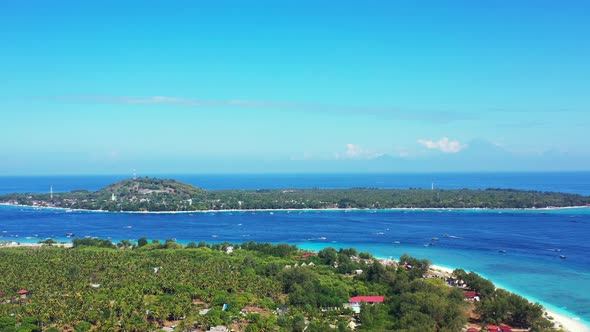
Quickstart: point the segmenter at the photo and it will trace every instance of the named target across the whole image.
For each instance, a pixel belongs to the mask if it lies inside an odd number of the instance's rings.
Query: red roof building
[[[470,327],[472,328],[468,328],[467,331],[468,332],[479,332],[480,330],[474,327]]]
[[[499,327],[499,328],[501,331],[502,332],[512,332],[512,328],[510,326],[503,324],[502,323]]]
[[[476,294],[477,295],[475,291],[465,291],[464,294],[466,298],[471,299],[475,298]]]
[[[499,327],[494,325],[488,325],[487,328],[488,332],[500,332]]]
[[[17,292],[20,296],[20,298],[24,299],[28,296],[29,292],[23,289],[22,289]]]
[[[314,257],[317,256],[317,253],[311,252],[313,253],[303,253],[302,255],[298,255],[292,256],[296,259],[306,259],[310,257]]]
[[[349,299],[349,303],[359,303],[363,302],[370,303],[383,303],[384,301],[384,296],[354,296],[356,297],[352,297]]]

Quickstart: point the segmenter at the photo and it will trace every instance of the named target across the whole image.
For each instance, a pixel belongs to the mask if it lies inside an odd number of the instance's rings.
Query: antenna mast
[[[137,179],[136,178],[136,169],[133,169],[133,180]]]

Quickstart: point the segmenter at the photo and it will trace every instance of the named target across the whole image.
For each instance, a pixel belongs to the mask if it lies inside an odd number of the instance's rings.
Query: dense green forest
[[[483,299],[475,304],[465,300],[464,289],[448,286],[443,278],[424,278],[429,272],[429,262],[404,255],[397,264],[383,264],[367,253],[359,253],[354,249],[340,249],[326,248],[316,253],[305,252],[292,245],[248,242],[240,245],[222,244],[190,243],[184,246],[171,240],[159,241],[142,238],[136,243],[122,241],[116,245],[107,240],[93,239],[74,239],[72,249],[48,246],[0,249],[0,331],[154,331],[166,326],[174,326],[175,331],[204,331],[211,327],[223,325],[238,331],[350,331],[357,324],[356,329],[363,331],[459,331],[466,325],[469,313],[479,314],[482,323],[506,323],[522,327],[532,327],[534,331],[550,331],[551,323],[542,317],[543,308],[513,294],[495,289],[491,283],[473,273],[457,270],[456,277],[464,279]],[[359,314],[343,306],[352,295],[381,295],[386,299],[383,303],[361,304]],[[21,298],[20,289],[29,292]]]
[[[78,190],[67,193],[43,194],[12,194],[0,196],[0,203],[80,209],[118,211],[185,211],[241,209],[314,209],[337,208],[380,209],[389,208],[536,208],[590,205],[590,197],[573,194],[503,189],[469,190],[379,189],[365,188],[343,189],[294,189],[272,190],[224,190],[208,191],[172,180],[148,178],[122,180],[96,192]]]

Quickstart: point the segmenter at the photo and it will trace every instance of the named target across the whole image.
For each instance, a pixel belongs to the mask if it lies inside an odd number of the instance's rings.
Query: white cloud
[[[429,149],[439,150],[445,153],[455,153],[459,152],[467,147],[467,145],[463,144],[458,141],[452,141],[447,137],[442,137],[439,141],[435,141],[420,139],[417,142],[422,145]]]
[[[346,144],[346,151],[342,153],[336,153],[335,156],[336,159],[373,159],[379,157],[383,155],[383,153],[379,153],[372,150],[364,149],[357,145],[349,143],[350,144]]]

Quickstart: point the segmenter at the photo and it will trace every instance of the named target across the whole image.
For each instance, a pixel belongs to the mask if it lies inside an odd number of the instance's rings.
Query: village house
[[[346,303],[343,305],[345,308],[349,308],[354,311],[352,312],[359,313],[360,313],[360,309],[361,303],[365,302],[365,303],[369,304],[382,303],[384,302],[384,296],[356,296],[350,298],[348,303]]]
[[[22,289],[18,291],[18,293],[22,299],[26,299],[29,294],[30,293],[26,290]]]
[[[479,301],[480,299],[476,292],[474,291],[465,291],[464,294],[466,300],[471,301]]]
[[[317,256],[317,253],[311,252],[313,253],[303,253],[302,255],[298,255],[292,256],[296,259],[306,259],[310,257],[314,257]]]
[[[499,327],[495,325],[487,325],[486,327],[488,332],[500,332]]]

